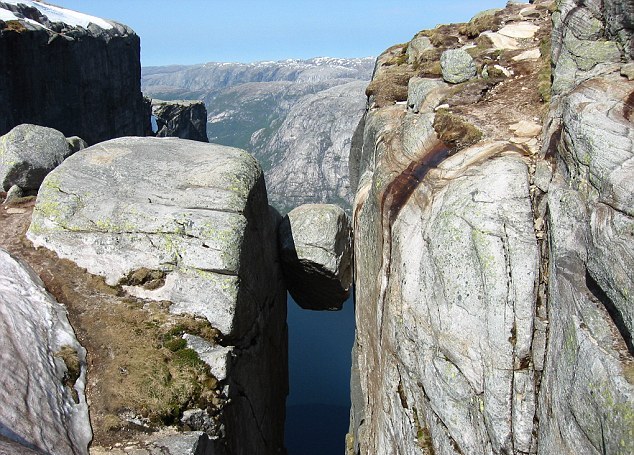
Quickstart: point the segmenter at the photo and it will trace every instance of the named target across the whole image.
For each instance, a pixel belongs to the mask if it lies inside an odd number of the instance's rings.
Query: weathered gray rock
[[[353,148],[354,182],[358,182],[354,208],[355,286],[357,329],[353,354],[352,404],[348,454],[462,454],[630,453],[634,451],[634,391],[632,327],[634,253],[631,239],[634,228],[632,102],[633,84],[620,75],[622,62],[631,58],[622,38],[631,36],[634,13],[629,6],[614,10],[616,1],[560,1],[554,20],[554,94],[541,156],[534,152],[540,130],[530,117],[504,125],[515,133],[514,142],[481,142],[453,153],[435,137],[430,109],[404,111],[399,105],[369,110],[363,122],[364,140]],[[526,26],[503,31],[519,46],[536,31]],[[492,112],[464,104],[461,112],[483,123]],[[598,19],[585,23],[580,18]]]
[[[548,187],[548,208],[550,235],[548,314],[549,339],[539,402],[539,453],[631,453],[634,449],[633,425],[634,393],[632,328],[634,324],[634,301],[632,296],[634,257],[631,238],[634,231],[634,196],[631,186],[634,170],[630,164],[634,150],[631,104],[634,83],[621,77],[618,62],[631,60],[631,41],[634,19],[634,8],[629,2],[608,1],[602,2],[559,1],[553,24],[554,97],[551,105],[543,155],[555,157],[553,178]],[[578,56],[583,52],[588,55],[596,50],[609,50],[608,63],[599,62],[592,68]],[[611,41],[591,41],[602,29]]]
[[[27,266],[0,249],[0,344],[2,348],[0,352],[0,437],[5,438],[0,445],[0,451],[7,453],[32,453],[29,449],[40,453],[73,454],[87,454],[92,435],[84,390],[86,378],[86,351],[78,342],[67,318],[66,310],[47,293],[39,277]]]
[[[16,127],[0,138],[0,181],[2,188],[6,190],[15,185],[27,190],[37,190],[46,175],[61,163],[66,158],[73,153],[69,143],[61,132],[53,129],[35,125],[23,124]]]
[[[557,95],[574,89],[580,81],[617,70],[622,58],[630,62],[634,56],[632,48],[634,29],[632,22],[634,15],[634,7],[631,3],[615,0],[582,2],[575,0],[565,0],[558,3],[558,9],[553,15],[552,54],[553,60],[556,64],[553,73],[553,94]]]
[[[238,149],[172,138],[121,138],[98,144],[73,155],[46,178],[40,190],[28,235],[36,246],[45,246],[94,274],[104,276],[109,284],[121,283],[129,293],[150,299],[171,301],[170,312],[202,316],[222,333],[231,355],[216,355],[216,371],[227,371],[228,396],[231,403],[223,410],[228,446],[243,453],[270,453],[274,448],[281,447],[287,377],[286,371],[285,290],[277,260],[276,236],[278,219],[269,209],[262,171],[253,157]],[[128,283],[130,274],[142,268],[161,271],[165,276],[164,285],[152,290]]]
[[[447,82],[454,84],[464,82],[476,76],[477,71],[475,63],[472,57],[463,49],[451,49],[444,51],[441,55],[440,62],[442,70],[443,79]]]
[[[158,137],[176,137],[204,142],[208,142],[206,129],[207,123],[207,111],[203,101],[190,101],[186,100],[174,101],[170,101],[152,100],[152,112],[157,124],[157,130],[154,134]]]
[[[12,185],[7,192],[6,197],[3,203],[5,205],[10,203],[24,196],[24,192],[23,189],[16,185]]]
[[[330,204],[306,204],[293,209],[284,219],[279,229],[280,253],[287,286],[293,298],[302,308],[314,310],[339,310],[348,296],[352,282],[352,262],[351,227],[349,219],[341,207]]]
[[[123,447],[119,448],[115,448],[91,447],[90,451],[91,455],[225,455],[226,452],[221,442],[210,438],[205,433],[198,431],[192,432],[162,432],[148,437],[141,441],[129,442]]]
[[[629,81],[630,81],[634,80],[634,63],[630,63],[623,65],[621,68],[620,74],[623,76],[627,77]]]
[[[145,114],[140,86],[140,39],[130,28],[118,23],[31,1],[0,3],[0,10],[6,22],[0,20],[0,66],[3,70],[0,76],[0,134],[4,134],[19,124],[30,123],[56,128],[66,136],[80,136],[90,144],[121,136],[144,134],[149,119]],[[52,10],[55,14],[53,23],[47,16]]]
[[[410,79],[408,86],[408,95],[407,106],[415,113],[433,110],[439,104],[446,92],[443,88],[448,87],[442,80],[426,78],[414,77]]]
[[[510,144],[500,143],[472,147],[447,158],[434,138],[431,120],[406,116],[402,124],[403,143],[381,144],[375,155],[381,157],[371,177],[366,173],[359,188],[356,207],[355,255],[357,342],[362,402],[353,403],[353,416],[362,408],[363,418],[356,417],[359,453],[422,453],[433,448],[436,453],[502,453],[513,448],[528,452],[533,441],[535,409],[535,382],[533,372],[524,365],[530,356],[536,284],[539,257],[534,233],[528,181],[528,169]],[[404,156],[413,163],[421,163],[420,172],[403,164]],[[419,185],[409,175],[425,176]],[[396,176],[382,185],[388,175]]]
[[[588,249],[593,234],[589,228],[590,220],[583,199],[577,191],[568,189],[564,181],[560,179],[551,186],[549,191],[550,259],[549,308],[549,339],[539,404],[539,454],[562,453],[630,453],[634,451],[633,421],[634,397],[634,381],[631,345],[629,351],[611,315],[606,311],[605,298],[600,288],[588,274],[587,265],[592,256]]]
[[[428,37],[422,36],[420,37],[416,37],[409,42],[407,50],[408,59],[408,63],[411,64],[417,62],[420,57],[427,51],[434,49],[434,47]]]
[[[81,138],[77,136],[71,136],[73,137],[66,138],[72,153],[74,153],[78,151],[88,147],[88,145],[86,141],[85,141]]]

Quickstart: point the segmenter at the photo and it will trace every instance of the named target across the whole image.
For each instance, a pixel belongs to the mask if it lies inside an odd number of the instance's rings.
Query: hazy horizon
[[[177,3],[164,0],[139,0],[132,2],[125,0],[99,0],[88,2],[77,0],[52,0],[50,3],[128,25],[141,37],[141,62],[143,67],[156,66],[202,64],[212,62],[226,62],[245,63],[321,57],[347,58],[376,56],[392,45],[410,40],[416,32],[442,23],[467,21],[476,13],[486,9],[505,6],[506,0],[457,0],[452,2],[428,0],[405,0],[397,2],[387,2],[379,0],[350,0],[344,3],[331,0],[273,0],[269,2],[246,0],[223,2],[216,0],[190,0]]]

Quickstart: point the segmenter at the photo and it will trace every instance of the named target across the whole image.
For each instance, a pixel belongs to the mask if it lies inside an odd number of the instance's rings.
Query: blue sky
[[[507,0],[399,0],[223,0],[48,0],[53,4],[124,23],[130,26],[142,37],[142,65],[192,64],[213,61],[234,61],[243,62],[324,56],[337,57],[354,57],[375,56],[393,44],[408,41],[417,31],[443,23],[466,21],[476,13],[485,9],[504,6]]]

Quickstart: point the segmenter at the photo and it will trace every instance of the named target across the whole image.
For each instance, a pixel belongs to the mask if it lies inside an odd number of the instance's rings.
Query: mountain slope
[[[278,62],[238,63],[208,63],[200,65],[144,68],[142,74],[142,89],[147,96],[163,99],[204,99],[208,112],[208,135],[211,142],[243,148],[254,154],[263,166],[273,203],[283,213],[304,202],[337,202],[349,209],[351,201],[347,166],[350,141],[365,106],[364,90],[370,78],[374,63],[374,58],[347,59],[316,58],[308,60],[287,60]]]

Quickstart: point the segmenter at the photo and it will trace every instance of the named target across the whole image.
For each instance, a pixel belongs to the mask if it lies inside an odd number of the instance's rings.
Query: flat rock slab
[[[514,50],[519,49],[519,44],[516,39],[501,34],[496,32],[483,32],[481,36],[486,36],[492,43],[493,49],[506,50]]]
[[[0,343],[0,420],[0,435],[9,440],[0,440],[0,453],[33,453],[28,448],[40,453],[73,454],[85,454],[92,437],[85,394],[86,353],[77,340],[67,318],[66,310],[47,293],[40,279],[29,267],[15,259],[4,250],[0,249]]]
[[[140,297],[173,301],[172,311],[193,313],[206,318],[225,335],[233,330],[239,279],[240,258],[247,221],[245,214],[248,200],[260,198],[262,211],[268,210],[261,170],[256,160],[242,150],[197,142],[168,138],[120,138],[95,145],[76,154],[47,177],[39,193],[31,225],[27,234],[36,246],[44,246],[85,268],[91,273],[105,277],[108,284],[126,284],[126,277],[141,268],[160,271],[165,275],[165,284],[157,289],[147,289],[142,286],[129,286],[128,291]]]
[[[534,48],[523,52],[513,57],[512,60],[516,61],[533,60],[539,59],[541,56],[541,52],[539,48]]]
[[[297,303],[304,309],[321,310],[339,310],[348,296],[352,280],[352,265],[351,228],[349,219],[341,207],[330,204],[306,204],[296,208],[287,215],[280,226],[279,235],[283,268],[289,291]]]
[[[540,27],[530,22],[519,22],[507,25],[498,31],[499,34],[505,36],[512,38],[519,39],[529,39],[534,37],[539,28]]]
[[[521,137],[534,137],[540,134],[542,130],[542,126],[534,122],[523,120],[514,124],[510,125],[509,129],[514,132],[515,135]]]

